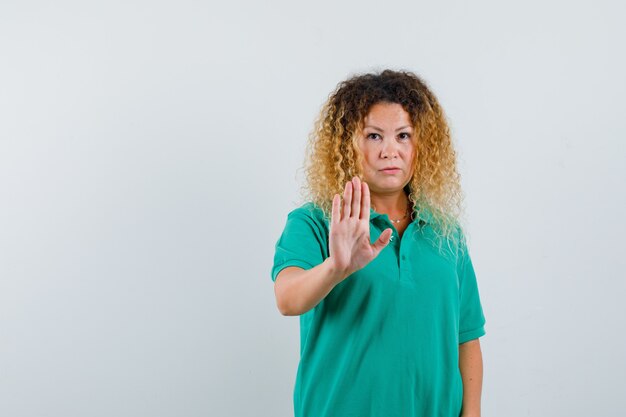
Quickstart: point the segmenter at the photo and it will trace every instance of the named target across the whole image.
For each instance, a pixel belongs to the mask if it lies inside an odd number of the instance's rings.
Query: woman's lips
[[[395,174],[400,172],[402,171],[398,168],[394,168],[392,169],[386,169],[380,170],[384,173],[391,174]]]

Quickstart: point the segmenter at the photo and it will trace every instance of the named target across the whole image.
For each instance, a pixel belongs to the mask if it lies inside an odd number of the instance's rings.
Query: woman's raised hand
[[[335,268],[344,279],[349,275],[365,266],[374,259],[389,242],[392,232],[390,228],[385,229],[374,244],[370,244],[370,195],[368,185],[355,176],[351,181],[345,184],[343,203],[337,193],[333,199],[329,241],[329,255]]]

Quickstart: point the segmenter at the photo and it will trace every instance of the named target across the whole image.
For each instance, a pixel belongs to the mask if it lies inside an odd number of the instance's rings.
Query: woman
[[[381,73],[355,76],[339,84],[322,109],[307,149],[307,203],[289,213],[283,233],[277,242],[272,275],[278,309],[284,315],[300,315],[301,355],[294,391],[295,417],[358,416],[479,417],[482,382],[482,357],[478,338],[485,334],[485,322],[474,271],[459,220],[461,194],[454,150],[441,106],[424,82],[413,73],[386,70]]]

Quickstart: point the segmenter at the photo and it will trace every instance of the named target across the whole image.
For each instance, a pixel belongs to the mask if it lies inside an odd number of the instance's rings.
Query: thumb
[[[376,255],[385,247],[387,246],[390,241],[390,238],[392,234],[392,228],[388,228],[383,231],[379,237],[374,243],[372,246]]]

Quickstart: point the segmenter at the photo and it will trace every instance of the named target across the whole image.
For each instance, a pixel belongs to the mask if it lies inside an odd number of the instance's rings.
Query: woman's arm
[[[294,266],[286,267],[277,275],[274,286],[278,309],[284,315],[300,315],[315,307],[338,284],[354,272],[362,268],[375,258],[389,243],[392,232],[391,228],[385,229],[374,243],[370,243],[370,195],[368,185],[356,176],[345,185],[343,204],[338,193],[333,197],[328,246],[330,255],[322,263],[308,270]]]
[[[480,417],[481,413],[481,397],[483,373],[483,367],[482,356],[479,339],[475,339],[459,345],[459,366],[462,378],[463,386],[463,400],[462,417]]]
[[[278,308],[281,314],[288,316],[300,315],[308,311],[317,305],[323,298],[327,296],[334,287],[346,277],[345,275],[335,269],[331,259],[327,258],[325,261],[311,269],[306,270],[295,266],[284,268],[276,277],[274,288]]]

